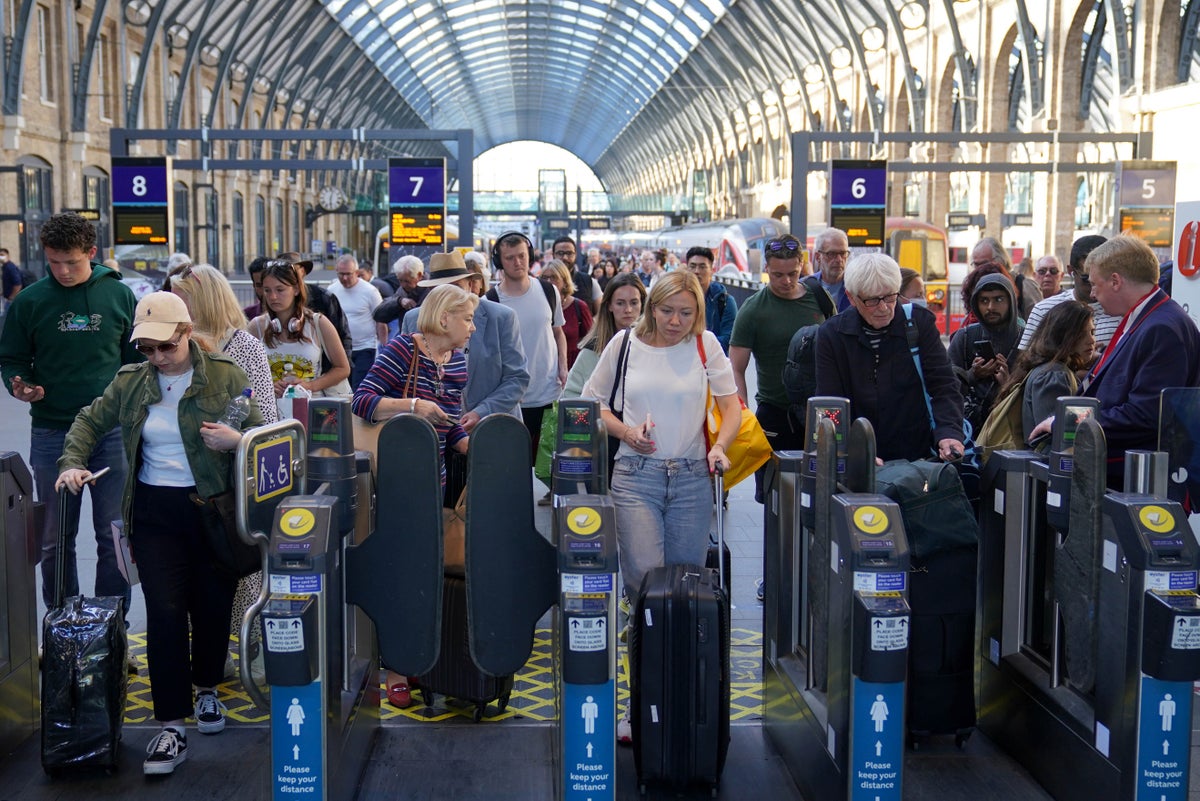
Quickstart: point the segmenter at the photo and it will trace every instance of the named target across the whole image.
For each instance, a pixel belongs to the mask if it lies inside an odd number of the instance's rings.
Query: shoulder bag
[[[206,499],[193,492],[189,495],[191,501],[199,507],[205,538],[210,551],[213,565],[219,572],[237,578],[248,576],[262,569],[262,553],[259,547],[245,542],[238,533],[234,491],[230,489]]]
[[[740,425],[735,439],[725,450],[731,464],[724,474],[725,489],[727,490],[754,473],[770,459],[772,449],[757,418],[738,396],[741,414]],[[706,452],[715,442],[722,423],[721,411],[714,398],[706,374],[706,418],[704,429]],[[702,336],[697,336],[696,340],[698,353],[705,371],[707,365]]]

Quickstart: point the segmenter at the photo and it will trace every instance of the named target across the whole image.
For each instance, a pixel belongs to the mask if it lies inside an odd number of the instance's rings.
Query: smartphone
[[[979,340],[974,343],[974,349],[976,354],[986,362],[995,359],[996,355],[994,348],[990,340]]]
[[[107,474],[111,469],[111,467],[105,467],[91,474],[90,478],[87,481],[87,483],[93,483],[100,478]]]
[[[1045,432],[1035,437],[1028,442],[1028,445],[1031,450],[1039,450],[1043,444],[1047,443],[1051,436],[1051,432]]]

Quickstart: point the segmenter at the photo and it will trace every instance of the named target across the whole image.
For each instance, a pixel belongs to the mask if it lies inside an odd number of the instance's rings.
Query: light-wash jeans
[[[622,455],[616,462],[611,483],[611,494],[615,505],[619,559],[627,594],[631,600],[636,598],[646,573],[656,567],[671,564],[704,564],[713,512],[712,486],[706,459],[679,459],[663,460],[646,457]]]
[[[97,548],[95,594],[99,596],[122,596],[125,600],[125,614],[128,615],[131,591],[118,567],[111,531],[111,522],[121,519],[121,508],[127,466],[121,439],[121,430],[118,426],[99,440],[87,463],[88,469],[94,472],[109,466],[112,471],[88,487],[91,496],[93,525]],[[52,606],[56,564],[58,558],[57,547],[59,506],[54,486],[59,473],[56,461],[62,454],[66,433],[65,429],[33,427],[31,431],[30,463],[33,470],[38,499],[46,505],[41,550],[42,596],[47,607]],[[68,512],[70,519],[66,535],[64,597],[80,594],[76,558],[76,544],[82,494],[69,496]]]

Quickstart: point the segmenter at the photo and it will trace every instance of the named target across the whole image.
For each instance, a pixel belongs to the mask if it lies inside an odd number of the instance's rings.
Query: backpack
[[[1018,450],[1026,447],[1023,432],[1023,408],[1024,390],[1028,375],[1015,388],[996,403],[983,424],[976,442],[982,463],[986,463],[992,452],[999,450]]]
[[[556,306],[555,293],[554,287],[548,283],[539,279],[533,279],[542,289],[553,316],[553,312]],[[497,290],[493,287],[488,290],[486,294],[486,298],[494,302],[500,302]]]
[[[911,554],[915,558],[922,559],[930,555],[960,547],[977,545],[979,530],[976,515],[968,499],[960,474],[953,464],[926,460],[911,462],[904,460],[891,460],[876,469],[876,492],[894,500],[899,506]]]
[[[781,374],[781,380],[788,397],[789,406],[788,413],[793,425],[804,426],[805,406],[809,398],[816,394],[815,338],[821,323],[803,326],[794,333],[788,345],[786,361]],[[814,276],[805,276],[803,283],[816,299],[822,315],[827,319],[836,314],[836,309],[829,294]]]

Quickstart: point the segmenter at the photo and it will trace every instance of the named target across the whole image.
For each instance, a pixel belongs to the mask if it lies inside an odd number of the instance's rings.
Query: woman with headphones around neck
[[[263,341],[271,371],[276,399],[282,397],[289,386],[298,385],[316,396],[348,379],[350,372],[349,362],[336,328],[325,316],[315,314],[306,307],[307,294],[303,278],[289,262],[274,259],[265,266],[262,281],[262,298],[266,312],[250,322],[249,329]],[[321,373],[322,346],[333,367],[327,372]]]

